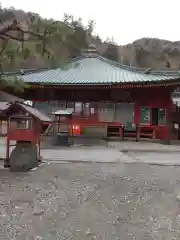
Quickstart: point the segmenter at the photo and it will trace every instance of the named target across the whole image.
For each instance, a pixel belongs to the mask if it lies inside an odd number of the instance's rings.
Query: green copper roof
[[[171,80],[180,79],[179,71],[173,72],[175,71],[166,71],[156,72],[149,69],[140,69],[128,66],[121,65],[118,63],[110,61],[100,56],[97,55],[93,57],[85,56],[77,59],[71,62],[67,69],[60,69],[46,70],[41,72],[35,73],[26,74],[22,75],[23,80],[28,83],[55,84],[59,85],[74,84],[102,84],[129,83],[158,82],[156,81]]]

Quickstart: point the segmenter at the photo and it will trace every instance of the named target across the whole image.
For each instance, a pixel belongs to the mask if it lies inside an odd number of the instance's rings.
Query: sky
[[[2,7],[9,7],[13,6],[15,8],[21,9],[38,13],[43,17],[61,20],[65,12],[75,17],[82,18],[84,23],[87,24],[88,20],[94,20],[96,23],[94,32],[100,36],[104,40],[112,37],[117,44],[122,45],[130,43],[142,37],[152,37],[174,41],[180,40],[179,18],[180,0],[150,0],[152,1],[144,0],[112,0],[108,1],[98,0],[93,0],[89,1],[83,0],[0,0]]]

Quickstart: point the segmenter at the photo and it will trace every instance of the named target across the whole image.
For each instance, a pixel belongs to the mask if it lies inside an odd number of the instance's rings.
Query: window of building
[[[66,106],[68,110],[69,109],[73,111],[71,112],[74,112],[75,104],[74,102],[67,102]]]
[[[83,109],[83,103],[81,102],[75,102],[75,106],[74,111],[75,115],[82,115]]]
[[[150,124],[150,108],[141,108],[140,111],[140,124],[146,125]]]
[[[83,115],[85,116],[89,116],[90,114],[90,103],[84,103],[83,106],[84,104],[83,109]]]
[[[165,108],[162,108],[158,109],[158,124],[160,125],[164,125],[166,122],[166,112]]]
[[[22,130],[26,130],[31,128],[31,120],[29,119],[13,119],[13,117],[10,121],[10,129],[15,129],[13,130],[17,129]]]
[[[166,119],[165,108],[152,108],[152,118],[151,116],[152,120],[152,125],[164,125],[166,123]]]

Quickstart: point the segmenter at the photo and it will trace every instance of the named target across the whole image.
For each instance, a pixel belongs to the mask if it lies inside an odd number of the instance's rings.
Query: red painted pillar
[[[120,140],[124,140],[124,125],[121,125],[119,128],[119,130]]]
[[[37,143],[37,159],[39,163],[41,161],[40,150],[40,138]]]
[[[172,108],[173,104],[170,97],[169,98],[169,103],[167,104],[166,111],[166,119],[167,125],[166,123],[167,131],[167,135],[165,139],[165,141],[168,145],[169,144],[171,143],[172,133]]]
[[[135,103],[134,106],[134,124],[139,124],[140,118],[140,109],[139,104]]]
[[[9,158],[9,146],[10,148],[9,144],[10,142],[8,137],[7,135],[6,144],[6,156],[4,164],[4,168],[9,168],[10,167]]]
[[[152,139],[156,139],[156,127],[154,127],[152,135]]]
[[[138,124],[136,124],[136,142],[139,142],[140,140],[140,125]]]

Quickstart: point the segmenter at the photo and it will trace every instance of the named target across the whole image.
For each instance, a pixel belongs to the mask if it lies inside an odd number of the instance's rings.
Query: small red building
[[[23,99],[21,99],[17,97],[14,95],[8,93],[1,90],[0,91],[0,113],[9,107],[9,102],[13,102],[17,101],[21,102],[19,101],[23,102]],[[3,136],[7,134],[7,121],[1,117],[0,122],[0,136]]]
[[[25,167],[31,164],[31,159],[32,160],[34,156],[34,163],[36,164],[39,159],[40,161],[40,150],[41,130],[42,122],[51,123],[51,119],[46,116],[36,109],[25,104],[20,102],[9,103],[8,107],[1,112],[1,117],[7,120],[7,127],[6,150],[6,157],[5,166],[9,167],[12,164],[9,164],[11,158],[15,155],[15,159],[12,163],[13,165],[17,164],[19,166],[24,164]],[[10,146],[10,141],[16,141],[15,147],[16,146],[12,152],[10,156],[9,152]],[[25,152],[29,153],[24,156]],[[30,156],[30,161],[29,159],[28,159]],[[29,154],[32,153],[32,157],[31,154]],[[29,160],[29,164],[28,161]]]
[[[91,125],[106,124],[107,130],[107,135],[112,136],[118,136],[122,133],[121,128],[124,128],[125,135],[134,135],[140,128],[140,137],[147,137],[159,139],[178,138],[177,126],[171,123],[178,123],[178,116],[176,113],[176,107],[172,102],[171,96],[173,90],[177,88],[180,83],[180,73],[177,71],[155,71],[151,69],[143,69],[122,65],[104,58],[98,55],[94,46],[91,46],[87,51],[82,54],[82,57],[75,59],[71,62],[67,63],[67,67],[57,69],[45,70],[41,72],[26,74],[22,75],[22,79],[30,85],[30,88],[26,89],[23,98],[28,100],[32,100],[35,107],[45,112],[50,113],[57,110],[69,108],[73,110],[73,116],[71,120],[71,124],[78,125],[83,130],[84,126]]]

